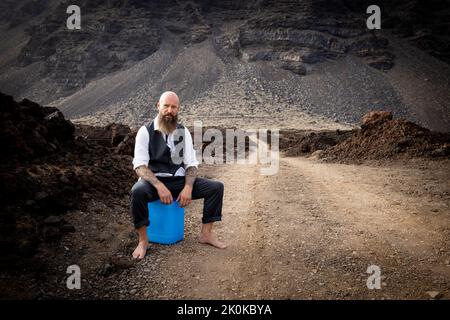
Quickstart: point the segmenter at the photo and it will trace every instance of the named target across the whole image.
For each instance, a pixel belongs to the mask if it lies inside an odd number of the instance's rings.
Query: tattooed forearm
[[[135,170],[138,176],[143,179],[147,181],[156,187],[157,185],[161,183],[157,178],[153,172],[147,167],[148,166],[143,165],[141,166],[140,166]]]
[[[185,185],[187,185],[191,187],[192,188],[196,178],[198,170],[195,166],[191,166],[186,169],[185,176]]]

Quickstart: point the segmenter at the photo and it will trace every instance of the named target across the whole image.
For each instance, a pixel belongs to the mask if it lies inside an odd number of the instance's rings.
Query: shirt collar
[[[159,132],[159,123],[158,125],[159,113],[154,119],[154,130],[158,130]]]

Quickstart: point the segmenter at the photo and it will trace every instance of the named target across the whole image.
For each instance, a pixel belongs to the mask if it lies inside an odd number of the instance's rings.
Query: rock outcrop
[[[382,31],[371,31],[366,28],[366,8],[371,3],[362,1],[357,5],[349,1],[258,1],[250,2],[228,1],[191,1],[186,3],[174,1],[90,1],[84,0],[77,3],[82,10],[82,30],[67,30],[66,25],[68,1],[58,2],[50,0],[29,1],[20,4],[10,1],[3,2],[3,21],[11,28],[25,24],[29,39],[17,58],[18,65],[22,67],[38,62],[42,62],[39,73],[48,77],[57,84],[59,96],[64,96],[85,86],[92,80],[125,68],[155,53],[160,47],[162,40],[170,35],[187,46],[211,39],[223,59],[238,57],[242,62],[268,61],[277,66],[301,75],[308,74],[308,66],[348,54],[353,54],[364,58],[371,67],[384,70],[390,69],[395,64],[395,58]],[[448,62],[450,55],[445,30],[448,26],[444,23],[449,14],[444,5],[435,1],[425,6],[419,1],[407,1],[406,5],[402,3],[382,1],[379,5],[383,8],[383,28],[388,28],[409,39],[419,47]]]

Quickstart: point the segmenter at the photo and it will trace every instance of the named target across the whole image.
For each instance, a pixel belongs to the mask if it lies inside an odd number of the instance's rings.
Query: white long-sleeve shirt
[[[150,157],[148,150],[149,144],[149,134],[147,128],[143,125],[138,131],[135,141],[134,155],[133,164],[133,170],[142,165],[148,166],[148,164]],[[183,151],[183,159],[184,167],[185,168],[181,167],[176,171],[175,176],[185,176],[185,170],[189,167],[194,166],[198,168],[198,162],[196,158],[196,154],[193,146],[193,142],[192,137],[188,129],[185,126],[185,147]],[[161,132],[164,139],[172,152],[175,148],[174,139],[174,134],[170,133],[167,138],[163,132]],[[154,120],[154,129],[159,131],[158,120],[157,122],[158,116]],[[172,176],[172,174],[168,173],[155,173],[156,176]]]

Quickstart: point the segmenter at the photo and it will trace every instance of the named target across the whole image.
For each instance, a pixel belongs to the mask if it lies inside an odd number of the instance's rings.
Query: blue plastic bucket
[[[178,202],[174,201],[170,204],[164,204],[159,200],[148,203],[150,225],[147,229],[147,234],[150,242],[164,244],[173,244],[184,239],[184,208],[180,207]]]

